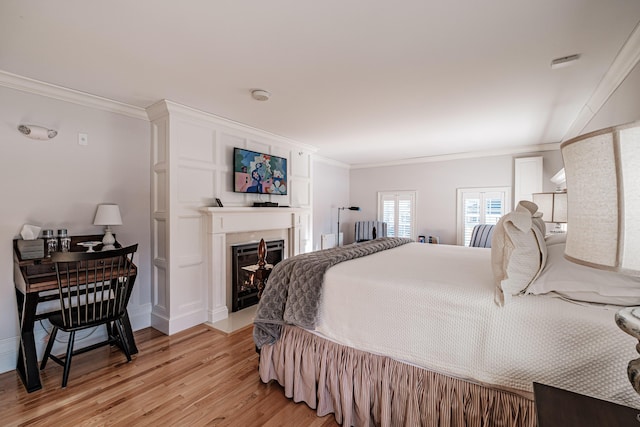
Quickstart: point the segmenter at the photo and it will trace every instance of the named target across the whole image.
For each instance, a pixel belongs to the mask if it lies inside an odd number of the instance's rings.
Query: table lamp
[[[561,144],[567,183],[567,218],[568,226],[565,255],[568,260],[595,268],[619,272],[626,275],[640,276],[640,121],[597,131],[576,137]],[[616,323],[624,331],[640,341],[640,307],[628,307],[616,312]],[[627,373],[634,388],[640,394],[640,358],[629,362]],[[640,352],[640,344],[635,348]]]
[[[122,221],[118,204],[99,204],[94,219],[94,225],[105,225],[105,233],[102,241],[103,245],[103,249],[115,249],[115,239],[112,233],[110,226],[115,225],[122,225]]]
[[[534,193],[532,196],[534,203],[538,205],[538,210],[543,213],[542,219],[544,222],[555,223],[555,228],[550,230],[551,233],[565,233],[560,224],[567,223],[567,192],[566,191],[562,191],[543,193]]]

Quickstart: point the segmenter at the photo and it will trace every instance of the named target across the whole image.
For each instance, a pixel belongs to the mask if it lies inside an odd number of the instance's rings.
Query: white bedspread
[[[385,355],[438,372],[482,383],[530,392],[534,381],[619,403],[640,408],[640,399],[626,379],[626,363],[639,356],[634,351],[635,341],[616,326],[614,319],[615,309],[591,305],[580,305],[554,297],[529,295],[514,298],[503,308],[494,303],[494,285],[490,261],[490,249],[412,243],[403,246],[339,264],[331,268],[326,274],[317,333],[333,341],[369,352]]]

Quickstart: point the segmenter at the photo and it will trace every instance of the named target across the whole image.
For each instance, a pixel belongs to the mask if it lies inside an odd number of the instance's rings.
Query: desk
[[[20,344],[16,370],[21,378],[27,391],[32,392],[42,388],[39,371],[34,335],[34,326],[36,321],[49,317],[53,313],[36,314],[37,307],[40,302],[58,300],[58,288],[54,264],[47,258],[23,260],[17,248],[17,238],[13,241],[14,255],[14,281],[20,328]],[[77,245],[81,242],[94,241],[101,241],[102,235],[71,236],[71,251],[83,251],[87,249]],[[126,312],[123,322],[125,329],[126,339],[133,355],[138,352],[134,339],[128,314]],[[137,273],[137,269],[134,265],[134,272],[131,279],[133,287]],[[101,245],[96,247],[96,251],[101,249]],[[117,247],[121,246],[116,242]]]

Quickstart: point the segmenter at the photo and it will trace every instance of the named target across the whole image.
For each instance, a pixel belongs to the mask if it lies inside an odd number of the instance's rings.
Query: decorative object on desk
[[[352,207],[342,207],[338,208],[337,229],[337,239],[336,237],[337,242],[337,246],[341,246],[343,244],[342,243],[339,238],[340,234],[340,211],[345,209],[353,211],[361,211],[360,207],[354,206],[350,206]]]
[[[640,275],[640,223],[637,216],[640,211],[640,121],[588,133],[560,144],[565,167],[568,202],[567,217],[568,227],[565,251],[565,256],[568,260],[592,267],[635,276]],[[630,307],[619,311],[616,315],[616,323],[624,331],[640,341],[640,307]],[[635,390],[640,394],[640,358],[629,362],[627,375]],[[640,344],[635,348],[640,351]]]
[[[562,191],[543,193],[533,193],[533,202],[537,204],[539,208],[539,211],[543,213],[542,219],[545,222],[555,223],[555,228],[548,231],[551,233],[564,233],[565,231],[561,224],[567,224],[567,191]]]
[[[53,138],[59,133],[55,130],[43,127],[34,125],[26,125],[22,124],[18,126],[18,130],[23,134],[32,139],[41,140],[48,140]]]
[[[218,207],[223,207],[223,205],[220,199],[219,198],[215,198],[216,203]]]
[[[424,235],[420,235],[419,237],[418,235],[418,243],[425,243],[426,241],[426,237]]]
[[[103,243],[104,242],[98,241],[87,241],[85,242],[80,242],[76,244],[79,246],[81,246],[87,248],[87,251],[85,252],[95,252],[93,248]]]
[[[46,244],[46,257],[50,257],[52,253],[58,250],[58,240],[54,235],[53,230],[49,229],[45,229],[43,232],[43,238]]]
[[[114,249],[115,240],[110,227],[114,225],[122,225],[122,221],[118,204],[99,204],[94,219],[94,225],[105,225],[105,233],[102,242],[105,250]]]
[[[44,258],[45,256],[44,243],[44,239],[36,239],[32,240],[17,240],[17,246],[20,256],[24,260]]]
[[[428,243],[433,244],[439,244],[439,237],[437,236],[429,236],[428,239]]]
[[[67,229],[58,229],[58,238],[59,250],[62,252],[68,252],[70,251],[71,243],[71,239],[68,234]]]
[[[41,227],[33,225],[25,224],[22,228],[20,234],[23,240],[32,240],[37,239],[41,230]]]

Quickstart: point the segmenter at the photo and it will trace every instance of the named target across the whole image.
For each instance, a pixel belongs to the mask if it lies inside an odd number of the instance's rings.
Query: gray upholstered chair
[[[355,224],[355,241],[358,242],[374,239],[380,237],[387,237],[387,226],[386,222],[378,221],[357,221]]]
[[[477,224],[473,229],[472,234],[469,245],[471,247],[479,247],[490,248],[494,226],[493,224]]]

